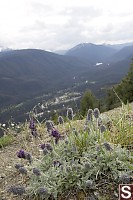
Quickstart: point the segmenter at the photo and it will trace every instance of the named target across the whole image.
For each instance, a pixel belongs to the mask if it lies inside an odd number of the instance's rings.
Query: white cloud
[[[131,41],[133,40],[133,33],[132,29],[133,21],[133,11],[132,0],[113,0],[109,1],[105,0],[50,0],[46,1],[42,0],[0,0],[0,46],[3,46],[11,48],[32,48],[51,49],[53,50],[70,48],[75,45],[82,42],[104,43],[102,42],[111,43],[115,43]]]

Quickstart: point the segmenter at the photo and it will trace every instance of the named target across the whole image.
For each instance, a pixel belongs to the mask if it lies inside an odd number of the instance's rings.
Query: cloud
[[[103,0],[72,0],[51,0],[47,1],[41,0],[25,0],[21,1],[15,0],[10,1],[8,0],[0,1],[1,6],[0,9],[0,46],[3,46],[11,48],[37,48],[53,50],[64,49],[70,48],[79,43],[83,42],[104,43],[104,42],[108,43],[127,42],[133,40],[133,33],[132,29],[133,21],[133,14],[132,0],[123,1],[119,0],[113,0],[109,1]]]

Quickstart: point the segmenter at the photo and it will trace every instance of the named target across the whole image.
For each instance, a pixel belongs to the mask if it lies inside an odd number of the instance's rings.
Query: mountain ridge
[[[94,56],[92,60],[83,57],[71,55],[59,55],[54,53],[39,49],[28,49],[16,50],[1,52],[0,53],[0,101],[1,111],[6,108],[6,110],[9,106],[13,106],[21,103],[25,101],[30,103],[28,109],[31,108],[34,99],[45,94],[67,89],[71,92],[72,91],[78,92],[82,95],[85,89],[89,88],[90,89],[97,94],[102,94],[101,88],[105,88],[109,85],[110,86],[119,82],[126,74],[130,66],[131,59],[133,50],[132,47],[125,47],[125,49],[117,50],[107,47],[103,45],[95,45],[91,43],[86,46],[89,47],[89,51],[93,52]],[[110,51],[106,52],[106,56],[99,60],[99,56],[104,54],[100,54],[100,49],[104,47],[104,52],[108,49]],[[81,45],[78,46],[83,48],[87,44]],[[97,62],[101,63],[98,67],[96,64]],[[92,51],[97,48],[98,46],[98,51]],[[86,54],[87,56],[88,54],[85,48]],[[0,121],[2,118],[1,114]],[[110,58],[108,56],[111,54]]]

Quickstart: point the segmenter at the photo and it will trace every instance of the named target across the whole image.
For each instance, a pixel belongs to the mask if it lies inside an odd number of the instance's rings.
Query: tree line
[[[83,96],[80,103],[80,111],[82,116],[84,116],[89,108],[93,108],[92,109],[96,107],[100,108],[100,110],[105,111],[112,109],[121,105],[121,103],[127,104],[125,103],[129,102],[129,103],[133,101],[133,60],[132,58],[132,62],[129,70],[127,75],[122,79],[120,83],[107,90],[107,94],[105,98],[103,99],[98,100],[94,94],[89,90],[86,91]]]

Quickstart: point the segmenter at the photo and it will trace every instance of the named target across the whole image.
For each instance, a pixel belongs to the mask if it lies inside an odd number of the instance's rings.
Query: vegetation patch
[[[10,145],[14,140],[14,137],[11,135],[6,135],[0,138],[0,148]]]
[[[22,179],[18,184],[13,185],[9,185],[6,191],[14,197],[19,196],[26,199],[33,199],[37,200],[46,199],[60,200],[69,199],[79,199],[83,200],[86,198],[100,200],[100,199],[113,200],[118,199],[118,185],[121,183],[132,183],[133,181],[132,175],[133,167],[133,157],[131,149],[127,148],[127,145],[132,147],[132,129],[124,136],[125,130],[131,126],[129,119],[125,118],[128,110],[128,114],[130,113],[127,106],[120,109],[119,115],[111,119],[104,115],[100,114],[99,109],[95,108],[94,110],[89,109],[85,120],[73,121],[73,110],[69,108],[67,114],[67,122],[64,124],[63,118],[59,117],[58,126],[55,127],[52,121],[46,121],[45,126],[50,139],[48,141],[44,140],[42,135],[40,136],[39,130],[43,131],[44,124],[37,122],[32,115],[30,118],[30,125],[29,123],[30,132],[26,131],[31,136],[33,141],[30,144],[35,153],[29,151],[30,147],[28,142],[23,140],[24,144],[28,144],[27,148],[19,149],[16,155],[18,158],[18,163],[15,164],[14,169]],[[125,141],[127,134],[130,139]],[[120,135],[116,134],[119,129]]]

